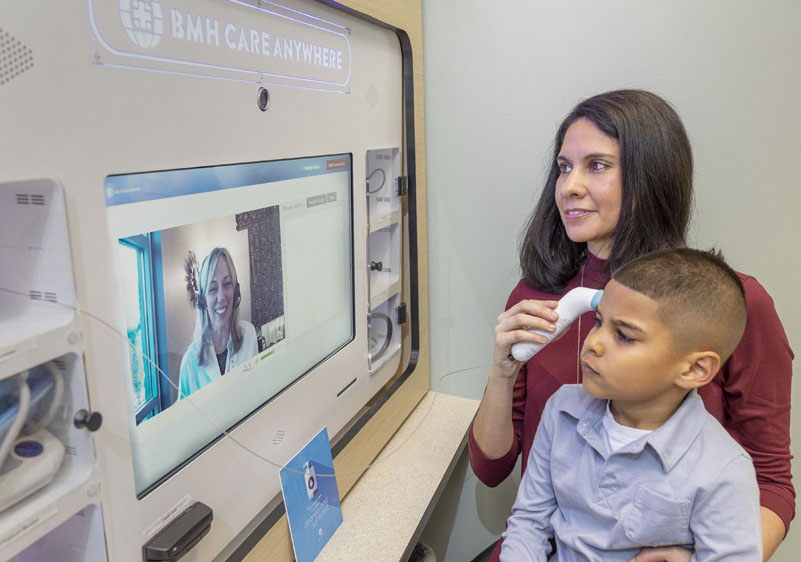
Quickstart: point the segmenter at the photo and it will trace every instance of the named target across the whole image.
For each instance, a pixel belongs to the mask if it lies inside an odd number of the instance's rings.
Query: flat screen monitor
[[[116,252],[117,290],[127,343],[124,349],[130,416],[130,430],[136,494],[142,498],[219,437],[354,339],[353,191],[351,154],[323,156],[107,176],[104,183],[108,223]]]

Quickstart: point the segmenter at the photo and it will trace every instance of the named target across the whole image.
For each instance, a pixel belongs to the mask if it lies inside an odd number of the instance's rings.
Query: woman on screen
[[[180,370],[180,399],[201,388],[257,354],[257,336],[252,323],[239,320],[239,307],[241,300],[240,288],[234,264],[226,248],[216,247],[205,257],[199,271],[191,251],[187,263],[187,287],[196,310],[196,321],[193,339],[182,359]]]

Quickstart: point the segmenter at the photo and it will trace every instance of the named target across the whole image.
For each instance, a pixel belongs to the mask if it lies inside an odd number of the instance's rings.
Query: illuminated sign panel
[[[119,0],[112,2],[87,0],[92,33],[95,61],[104,65],[244,81],[265,84],[317,89],[335,92],[347,92],[351,73],[351,51],[347,28],[312,15],[269,2],[252,3],[244,0]]]

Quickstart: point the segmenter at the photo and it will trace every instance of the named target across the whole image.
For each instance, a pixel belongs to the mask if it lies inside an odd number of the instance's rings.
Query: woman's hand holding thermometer
[[[547,332],[536,330],[531,331],[542,335],[549,340],[545,343],[518,342],[511,347],[511,357],[518,361],[526,362],[541,349],[564,331],[582,314],[596,309],[602,295],[602,290],[578,287],[565,294],[554,311],[559,315],[555,323],[556,329],[552,332]]]

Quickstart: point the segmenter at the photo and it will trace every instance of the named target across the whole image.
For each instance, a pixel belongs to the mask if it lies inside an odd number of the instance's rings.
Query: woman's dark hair
[[[613,234],[614,239],[608,261],[610,271],[636,257],[657,249],[686,246],[685,238],[692,206],[692,187],[693,163],[690,143],[680,118],[667,102],[655,94],[640,90],[618,90],[597,95],[580,102],[563,121],[556,133],[550,170],[536,206],[525,227],[520,249],[520,263],[523,277],[532,286],[551,292],[559,292],[579,271],[585,256],[586,244],[573,242],[568,238],[555,201],[555,188],[560,171],[556,161],[567,129],[578,119],[587,119],[608,136],[617,140],[620,148],[622,177],[622,200],[619,220]]]

